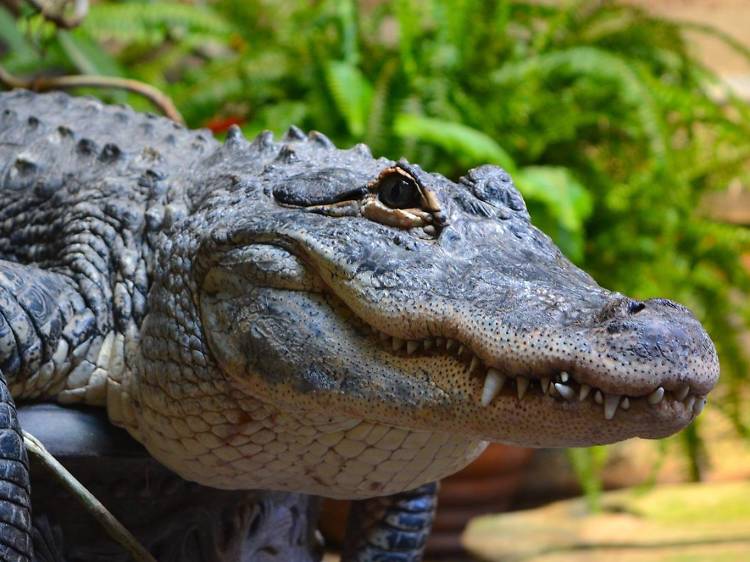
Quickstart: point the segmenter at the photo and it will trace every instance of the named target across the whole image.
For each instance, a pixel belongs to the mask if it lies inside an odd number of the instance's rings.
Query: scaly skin
[[[1,309],[13,332],[0,347],[0,366],[16,399],[52,399],[106,406],[112,422],[127,428],[159,460],[184,477],[213,487],[288,490],[333,497],[359,499],[405,492],[455,472],[477,457],[489,440],[531,446],[580,446],[607,443],[635,436],[660,438],[680,430],[699,413],[720,372],[713,344],[687,308],[662,299],[637,302],[604,289],[566,259],[546,236],[532,226],[522,199],[506,173],[494,166],[477,167],[456,183],[407,163],[373,158],[365,145],[339,151],[323,135],[291,129],[279,143],[266,133],[249,142],[233,129],[223,146],[203,132],[190,132],[164,120],[86,99],[16,92],[0,96],[0,163],[3,167],[3,204],[0,210],[0,288],[10,296]]]

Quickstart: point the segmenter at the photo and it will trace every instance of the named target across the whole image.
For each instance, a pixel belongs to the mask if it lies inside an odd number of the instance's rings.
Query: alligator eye
[[[378,185],[378,197],[382,203],[392,208],[400,209],[417,208],[421,207],[421,195],[417,183],[411,178],[399,172],[389,174],[382,178]]]

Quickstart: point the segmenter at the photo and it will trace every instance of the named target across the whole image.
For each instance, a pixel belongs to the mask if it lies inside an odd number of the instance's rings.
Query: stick
[[[32,79],[25,79],[14,76],[0,66],[0,83],[10,88],[22,88],[40,92],[58,89],[69,89],[83,87],[120,89],[132,92],[142,96],[147,99],[165,115],[177,123],[184,124],[183,118],[170,98],[155,87],[139,81],[131,79],[93,75],[76,75],[53,77],[43,77]]]
[[[43,465],[79,502],[102,526],[111,538],[123,546],[131,555],[136,562],[156,562],[156,560],[118,520],[108,511],[104,505],[75,478],[63,465],[58,462],[34,436],[24,431],[23,435],[27,451]]]

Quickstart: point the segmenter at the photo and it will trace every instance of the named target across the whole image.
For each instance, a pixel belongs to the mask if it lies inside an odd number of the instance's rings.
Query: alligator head
[[[665,299],[637,301],[603,288],[564,257],[549,238],[533,226],[521,196],[504,170],[493,166],[476,167],[456,182],[406,163],[373,158],[362,145],[347,151],[335,149],[317,134],[307,138],[292,129],[282,144],[262,135],[250,145],[234,132],[215,160],[213,174],[224,182],[199,201],[184,229],[205,234],[192,246],[198,311],[211,356],[236,387],[281,411],[347,417],[385,426],[450,433],[480,442],[486,440],[530,446],[579,446],[608,443],[631,437],[661,438],[684,428],[701,410],[720,373],[714,345],[688,309]]]

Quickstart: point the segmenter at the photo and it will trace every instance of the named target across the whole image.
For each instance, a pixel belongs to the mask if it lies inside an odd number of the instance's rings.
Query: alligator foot
[[[353,502],[348,521],[346,539],[341,562],[418,562],[422,560],[423,550],[431,529],[437,503],[438,482],[423,485],[416,489],[394,495]]]

